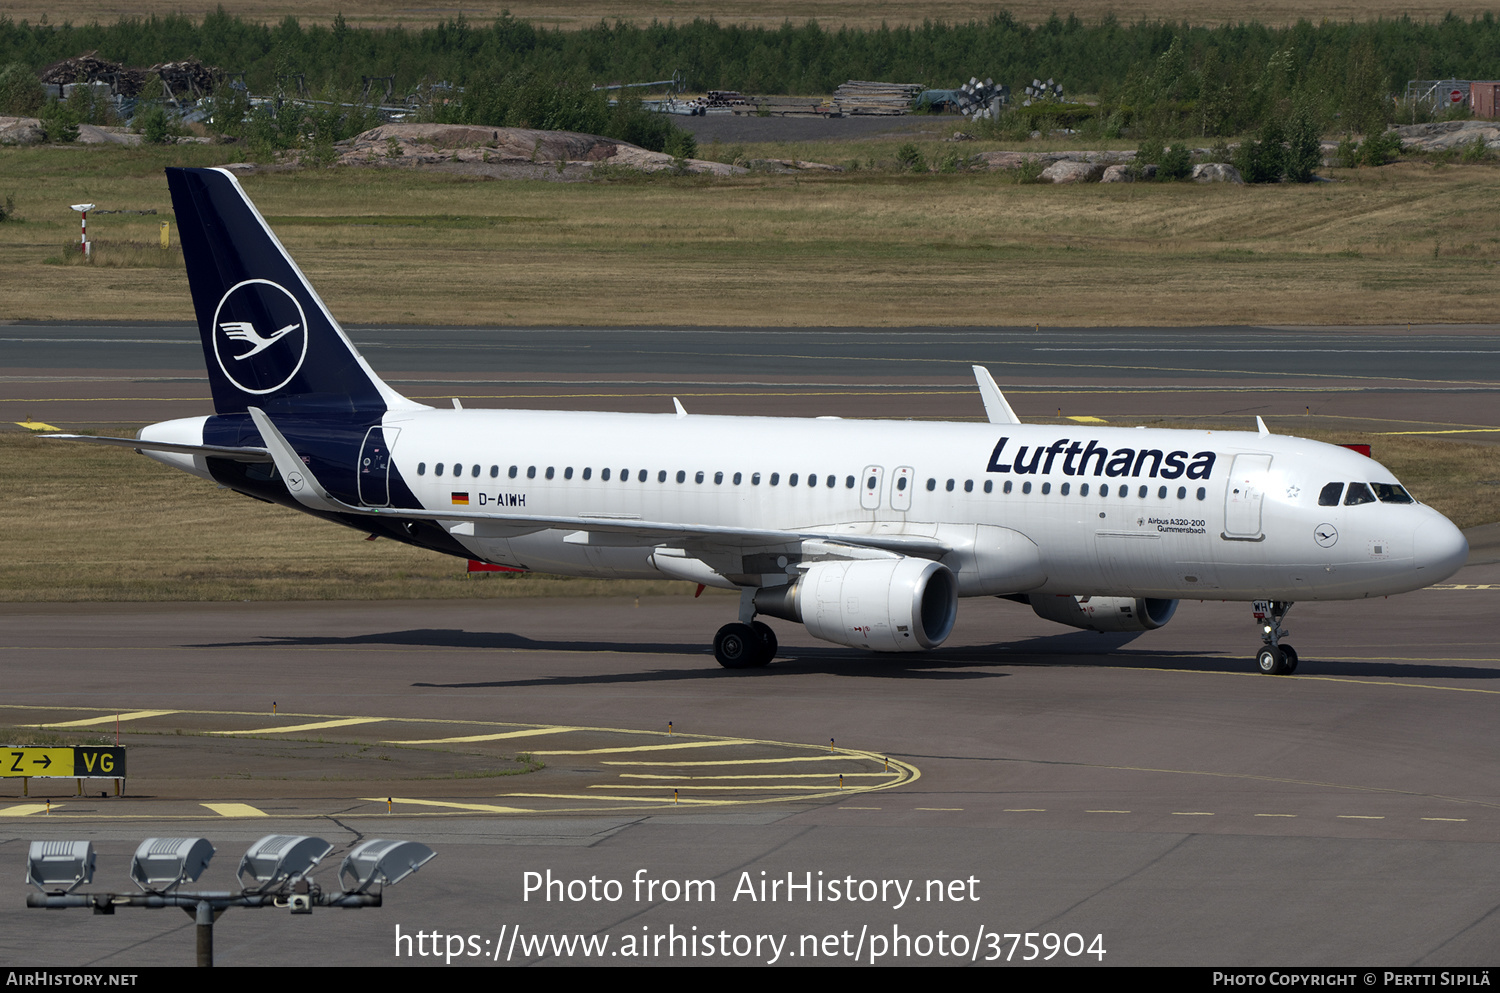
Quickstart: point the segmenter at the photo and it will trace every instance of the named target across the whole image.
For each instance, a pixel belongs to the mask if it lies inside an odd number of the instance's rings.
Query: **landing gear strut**
[[[755,589],[742,590],[739,622],[724,625],[717,633],[714,640],[714,655],[721,666],[732,669],[763,667],[775,657],[778,647],[776,635],[769,625],[755,620],[754,594]]]
[[[1297,651],[1291,646],[1280,641],[1290,633],[1282,624],[1293,603],[1284,601],[1254,601],[1254,616],[1260,627],[1263,645],[1256,657],[1257,668],[1263,673],[1270,675],[1289,675],[1295,672],[1298,662]]]

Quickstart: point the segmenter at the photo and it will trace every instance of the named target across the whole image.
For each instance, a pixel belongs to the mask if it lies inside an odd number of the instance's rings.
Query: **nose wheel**
[[[1254,606],[1254,615],[1260,628],[1263,644],[1256,657],[1257,668],[1266,675],[1289,675],[1295,672],[1298,664],[1298,656],[1295,649],[1281,640],[1290,633],[1282,624],[1293,603],[1281,601],[1255,601]]]

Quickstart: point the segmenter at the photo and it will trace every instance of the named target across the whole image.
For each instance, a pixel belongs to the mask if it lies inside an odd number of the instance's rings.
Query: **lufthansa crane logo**
[[[295,297],[281,285],[264,279],[251,279],[236,284],[221,299],[214,316],[212,337],[215,356],[222,372],[241,391],[257,395],[272,393],[286,386],[301,369],[308,349],[307,323],[304,311]]]

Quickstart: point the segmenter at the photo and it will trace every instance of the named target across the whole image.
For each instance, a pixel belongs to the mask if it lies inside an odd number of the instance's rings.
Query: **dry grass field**
[[[279,507],[273,507],[188,477],[128,451],[51,442],[12,432],[0,434],[0,549],[0,601],[401,599],[611,595],[692,594],[692,584],[673,582],[620,582],[492,573],[466,578],[464,561],[384,540],[366,541],[362,534]],[[1500,448],[1395,436],[1356,436],[1340,431],[1336,440],[1373,442],[1378,456],[1420,498],[1465,527],[1500,520]]]
[[[352,323],[639,325],[1119,325],[1439,323],[1491,320],[1494,271],[1500,260],[1500,184],[1496,167],[1405,162],[1378,169],[1333,170],[1334,182],[1260,187],[1192,184],[1018,185],[1003,174],[911,175],[869,166],[894,159],[893,141],[801,147],[797,157],[861,163],[860,170],[841,174],[755,175],[740,178],[672,177],[567,183],[500,181],[397,166],[259,173],[243,184],[338,316]],[[0,196],[14,194],[19,222],[0,224],[0,269],[6,284],[0,319],[189,319],[190,302],[177,255],[156,250],[159,222],[171,210],[162,165],[227,161],[236,149],[200,146],[167,150],[67,148],[0,150]],[[162,215],[93,215],[90,231],[102,244],[97,265],[67,264],[78,223],[67,205],[84,199],[110,209],[157,209]],[[955,147],[932,141],[922,151],[933,162]]]
[[[231,12],[247,20],[273,23],[291,15],[304,24],[329,23],[340,12],[353,26],[425,26],[461,16],[476,24],[491,21],[507,10],[515,17],[548,27],[580,28],[605,20],[644,23],[714,18],[721,23],[769,26],[815,20],[825,26],[873,27],[919,24],[925,19],[954,21],[985,18],[1003,9],[1023,23],[1040,24],[1056,13],[1094,23],[1111,14],[1127,24],[1142,20],[1211,25],[1256,21],[1276,27],[1298,21],[1359,21],[1408,15],[1417,20],[1437,20],[1451,12],[1466,19],[1494,8],[1472,0],[1450,3],[1433,0],[1328,0],[1315,4],[1276,0],[1246,0],[1233,4],[1218,4],[1200,0],[1172,3],[1161,0],[1090,0],[1065,6],[1039,0],[1020,0],[979,8],[938,10],[892,0],[859,4],[848,0],[630,0],[488,0],[460,5],[413,6],[401,0],[368,0],[356,5],[337,0],[250,0],[232,5]],[[16,0],[5,5],[4,15],[18,21],[85,24],[95,21],[109,24],[123,17],[182,14],[199,21],[217,3],[162,0]]]

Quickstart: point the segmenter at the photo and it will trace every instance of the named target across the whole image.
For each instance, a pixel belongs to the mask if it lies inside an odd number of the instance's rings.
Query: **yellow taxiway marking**
[[[1046,808],[1007,808],[1002,812],[1045,812]],[[919,809],[942,809],[940,808],[916,808]]]
[[[854,806],[842,805],[835,809],[844,810],[878,810],[883,809],[880,807]]]
[[[1174,816],[1214,816],[1213,812],[1172,812]]]
[[[759,742],[741,739],[723,739],[722,740],[691,742],[681,742],[669,744],[613,747],[573,750],[552,750],[546,751],[534,750],[529,753],[536,756],[556,756],[625,753],[671,749],[721,747],[736,745],[755,744]]]
[[[1378,820],[1386,819],[1384,816],[1370,815],[1336,815],[1337,818],[1342,819],[1355,819]]]
[[[1500,590],[1500,584],[1435,584],[1429,589],[1442,590]]]
[[[1424,817],[1420,819],[1425,821],[1448,822],[1467,822],[1468,818],[1455,818],[1433,817]]]
[[[601,761],[600,765],[625,766],[653,766],[692,767],[701,766],[730,766],[806,762],[847,762],[853,759],[864,759],[872,761],[883,761],[880,758],[858,753],[846,752],[842,753],[786,758],[755,758],[724,760],[681,761],[673,760],[648,761],[612,760]]]
[[[965,808],[945,808],[923,807],[916,807],[914,810],[940,812],[960,812]],[[874,810],[879,808],[870,808]]]
[[[180,713],[175,710],[142,710],[56,723],[45,723],[25,726],[54,729],[103,725],[117,721],[124,722],[158,716],[170,715]]]
[[[509,793],[501,796],[535,799],[562,800],[582,800],[594,802],[611,801],[630,803],[673,805],[673,800],[669,797],[658,796],[648,797],[614,796],[536,793]],[[726,801],[698,798],[682,798],[681,805],[734,805],[738,801]],[[545,812],[543,811],[524,811],[528,812]]]
[[[1469,428],[1465,429],[1408,431],[1397,431],[1371,432],[1377,435],[1435,435],[1500,432],[1500,428]]]
[[[686,790],[711,791],[732,791],[736,792],[773,790],[780,791],[797,791],[838,792],[837,786],[832,783],[817,785],[783,784],[734,786],[730,785],[695,785],[682,783],[671,788]],[[602,789],[651,790],[660,792],[669,786],[671,782],[655,784],[624,784],[614,783],[592,784],[589,789]]]
[[[550,734],[581,730],[592,730],[587,728],[555,726],[488,734],[426,739],[395,739],[382,742],[386,744],[401,745],[444,744],[469,743],[492,741],[538,735]]]
[[[831,772],[803,774],[788,774],[784,773],[707,776],[678,776],[665,773],[621,773],[619,778],[630,778],[664,780],[673,782],[707,780],[717,780],[804,779],[814,779],[829,780],[841,774]],[[860,778],[900,778],[899,773],[881,772],[851,773],[841,773],[843,779]]]
[[[365,801],[385,804],[389,800],[393,804],[408,804],[487,813],[533,813],[527,809],[488,804],[448,802],[433,800],[395,797],[389,798],[379,797],[375,798],[365,797]]]
[[[1293,818],[1297,817],[1298,815],[1286,813],[1258,813],[1253,816],[1260,817],[1270,817]]]
[[[1066,418],[1075,422],[1089,424],[1101,424],[1108,423],[1104,419],[1097,417],[1086,415],[1071,415]]]
[[[1090,813],[1113,814],[1128,814],[1133,811],[1127,810],[1105,810],[1099,809],[1097,810],[1086,810],[1085,812]]]
[[[344,718],[346,719],[332,720],[295,725],[277,726],[262,728],[207,732],[214,735],[234,735],[279,734],[352,726],[382,722],[386,718]]]
[[[0,816],[27,816],[39,813],[45,813],[49,809],[46,804],[20,804],[0,809]],[[54,804],[53,807],[61,807],[63,804]]]
[[[217,814],[224,817],[265,817],[270,815],[253,806],[242,803],[203,803],[202,805]]]
[[[60,429],[44,422],[32,421],[19,421],[14,423],[21,427],[30,431],[40,431],[59,432]]]

